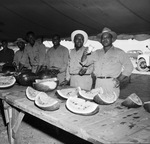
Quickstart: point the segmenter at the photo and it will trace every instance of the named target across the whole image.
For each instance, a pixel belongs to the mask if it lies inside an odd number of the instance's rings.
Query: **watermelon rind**
[[[142,100],[134,93],[133,93],[127,97],[121,104],[122,105],[129,108],[137,108],[142,106],[143,104]]]
[[[110,94],[103,93],[99,94],[98,94],[94,97],[93,101],[101,105],[107,105],[112,104],[117,101],[118,98],[115,92],[114,92]]]
[[[6,89],[4,88],[9,88],[13,86],[15,84],[16,80],[17,79],[13,76],[0,76],[0,88],[4,89],[2,88]]]
[[[67,109],[71,112],[75,114],[87,116],[93,115],[99,112],[99,105],[93,102],[87,101],[81,98],[73,97],[69,97],[66,102],[66,105],[65,105]]]
[[[148,102],[144,102],[143,106],[146,111],[150,113],[150,101],[146,101]]]
[[[57,100],[53,98],[48,96],[47,94],[43,92],[44,93],[39,93],[35,99],[35,105],[41,109],[47,111],[54,111],[59,109],[60,107],[60,102]]]
[[[78,95],[79,87],[75,88],[66,88],[57,90],[56,93],[57,96],[63,99],[68,99],[70,97],[78,97]]]

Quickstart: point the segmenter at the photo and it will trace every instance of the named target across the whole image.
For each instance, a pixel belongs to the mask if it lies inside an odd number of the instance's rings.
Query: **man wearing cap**
[[[95,86],[96,88],[101,87],[103,88],[104,92],[109,93],[115,92],[118,97],[119,97],[120,91],[119,84],[123,81],[130,76],[133,70],[133,66],[129,58],[126,53],[122,50],[118,48],[114,47],[112,43],[117,39],[117,34],[109,29],[110,28],[104,28],[102,32],[96,36],[103,46],[103,48],[101,49],[99,49],[92,53],[90,57],[87,57],[86,50],[84,53],[81,60],[82,64],[88,66],[91,64],[94,64],[94,69],[93,73],[95,74],[96,78],[96,84]]]
[[[26,63],[25,61],[24,65],[19,62],[23,60],[22,59],[24,55],[24,50],[26,41],[21,38],[18,38],[15,42],[15,43],[18,47],[19,49],[15,54],[13,62],[14,64],[17,68],[19,70],[23,69],[23,68],[27,69],[31,69],[31,67],[29,63],[29,59],[26,59]]]
[[[56,34],[52,36],[52,39],[53,47],[52,47],[47,51],[46,58],[46,65],[49,70],[53,71],[53,74],[58,76],[56,77],[58,78],[60,83],[64,81],[66,76],[67,65],[68,63],[69,57],[69,53],[68,49],[60,44],[61,39],[59,35],[57,34]]]
[[[87,43],[88,37],[87,33],[81,30],[77,30],[73,32],[72,31],[71,37],[72,43],[73,41],[74,45],[75,48],[70,51],[70,56],[69,63],[67,68],[67,72],[66,79],[68,82],[70,79],[70,86],[77,87],[81,87],[82,89],[89,90],[91,89],[92,83],[91,73],[93,69],[92,65],[87,68],[85,72],[82,68],[82,65],[80,64],[83,53],[87,48],[83,46]],[[83,74],[81,70],[83,70],[84,72]]]

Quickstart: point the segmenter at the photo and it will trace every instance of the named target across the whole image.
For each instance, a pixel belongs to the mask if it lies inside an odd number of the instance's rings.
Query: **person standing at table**
[[[91,73],[93,69],[93,65],[89,66],[83,76],[82,72],[83,74],[82,70],[84,71],[84,69],[82,69],[82,66],[80,63],[81,62],[81,58],[83,54],[83,53],[87,48],[88,47],[84,47],[88,39],[88,36],[86,32],[82,30],[77,30],[71,33],[71,39],[74,44],[74,50],[73,48],[70,52],[70,57],[67,69],[67,71],[66,80],[61,84],[66,84],[69,80],[70,82],[70,86],[75,87],[81,87],[81,89],[90,90],[92,86],[92,80]]]
[[[22,60],[24,53],[25,45],[26,41],[24,39],[20,38],[18,38],[15,42],[16,46],[17,45],[19,49],[18,52],[17,50],[14,56],[13,64],[17,67],[17,70],[27,69],[31,69],[31,67],[29,63],[29,59],[27,57],[25,64],[24,65],[20,64],[21,59]]]
[[[66,74],[67,66],[69,58],[69,53],[68,49],[60,44],[61,39],[59,35],[56,34],[52,36],[52,39],[53,47],[52,47],[47,51],[46,58],[46,63],[47,69],[52,70],[54,73],[55,71],[58,78],[60,83],[65,80]]]
[[[96,78],[96,83],[95,88],[102,87],[105,93],[110,93],[115,92],[118,97],[119,97],[120,92],[120,88],[119,87],[120,83],[130,76],[133,70],[133,66],[128,56],[124,51],[119,48],[113,46],[113,42],[117,39],[117,34],[109,29],[110,28],[104,28],[101,33],[97,35],[98,40],[100,41],[103,46],[103,48],[101,49],[99,49],[92,53],[90,57],[87,57],[87,53],[88,52],[84,51],[81,61],[84,67],[85,66],[89,66],[90,64],[94,64],[94,69],[93,73],[95,74]]]
[[[24,51],[24,55],[21,61],[21,64],[25,65],[27,59],[29,59],[30,65],[31,65],[31,69],[33,73],[37,73],[41,68],[42,67],[43,67],[45,63],[46,53],[46,48],[44,44],[42,43],[36,42],[36,37],[34,32],[30,31],[28,32],[27,32],[26,36],[28,44],[26,46]]]
[[[9,64],[12,64],[14,57],[14,51],[12,49],[8,48],[8,41],[7,40],[3,40],[2,43],[1,48],[2,46],[2,50],[0,52],[0,63],[7,64],[5,63]]]

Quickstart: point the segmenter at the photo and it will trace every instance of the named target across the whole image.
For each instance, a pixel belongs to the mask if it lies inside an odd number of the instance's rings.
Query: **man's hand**
[[[121,87],[120,86],[128,77],[124,75],[122,73],[116,78],[114,78],[115,84],[116,89],[117,87]]]
[[[116,88],[120,87],[120,81],[116,78],[113,79],[114,83],[114,87]]]
[[[81,58],[81,62],[84,62],[87,58],[88,52],[88,48],[86,48],[83,53],[82,57]]]
[[[19,63],[18,71],[22,72],[21,71],[23,70],[24,66],[23,64]]]
[[[58,72],[59,73],[61,72],[57,69],[51,69],[51,72],[53,76],[57,76]]]
[[[78,74],[81,76],[82,76],[86,73],[87,69],[86,67],[82,67],[79,72]]]
[[[60,86],[64,86],[68,84],[70,82],[67,80],[65,80],[58,85]]]

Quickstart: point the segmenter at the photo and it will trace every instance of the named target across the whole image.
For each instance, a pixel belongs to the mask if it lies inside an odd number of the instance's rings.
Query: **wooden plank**
[[[41,110],[42,115],[44,115],[48,117],[50,115],[52,117],[57,117],[61,120],[65,121],[65,120],[70,122],[71,121],[75,123],[73,124],[79,124],[79,126],[84,124],[85,125],[87,124],[88,126],[91,122],[92,124],[94,119],[94,122],[106,119],[110,117],[110,116],[114,116],[122,112],[124,112],[128,110],[124,108],[118,108],[120,109],[114,108],[115,109],[110,111],[111,107],[114,107],[112,106],[107,106],[109,107],[103,106],[103,110],[99,110],[101,111],[97,114],[92,116],[83,116],[75,114],[72,113],[65,108],[65,103],[63,103],[62,102],[61,107],[59,110],[52,112],[45,111]],[[29,111],[32,109],[34,111],[34,107],[36,106],[32,106],[34,105],[33,102],[29,101],[29,100],[25,98],[23,99],[15,100],[15,103],[19,104],[19,102],[21,106],[25,109]],[[101,119],[98,118],[101,117]],[[35,108],[35,110],[36,109],[38,108]]]
[[[100,121],[99,123],[95,123],[86,127],[80,127],[82,128],[87,131],[88,131],[89,134],[92,135],[93,139],[95,137],[96,140],[100,140],[100,142],[102,138],[104,140],[107,142],[116,142],[125,137],[150,125],[150,115],[147,114],[143,108],[137,110],[133,109],[134,110],[129,112],[131,113],[123,113],[123,115],[118,115],[115,117],[110,117],[110,119],[108,119],[102,122]]]
[[[143,144],[146,143],[150,143],[150,126],[148,127],[147,127],[129,136],[119,141],[118,143],[139,143]]]
[[[10,107],[9,106],[7,110],[8,112],[9,121],[8,126],[8,139],[10,144],[14,144],[14,139],[12,137],[12,108]]]
[[[9,118],[8,109],[10,106],[3,100],[2,100],[4,111],[5,121],[7,125],[9,122]]]
[[[15,118],[15,122],[12,128],[13,139],[14,138],[16,138],[16,134],[20,125],[25,114],[25,113],[21,111],[20,113],[19,111],[19,114],[17,118],[16,120]]]
[[[105,106],[107,105],[101,105],[99,106],[100,108],[99,112],[97,114],[90,116],[80,116],[80,117],[76,114],[72,114],[68,119],[68,117],[66,118],[65,116],[63,120],[69,121],[67,120],[74,122],[75,125],[81,126],[85,125],[84,126],[92,124],[97,122],[102,121],[111,117],[118,115],[127,111],[128,111],[128,109],[120,105],[120,101],[116,102],[115,104],[109,105]]]
[[[60,110],[52,112],[49,112],[41,110],[35,106],[34,107],[34,103],[25,98],[17,100],[15,100],[14,104],[21,109],[25,110],[26,111],[34,116],[39,117],[39,115],[41,119],[50,123],[63,129],[76,135],[81,135],[79,136],[87,140],[88,139],[92,139],[92,138],[87,132],[89,131],[86,131],[82,128],[84,127],[79,128],[80,121],[81,116],[83,121],[84,118],[85,122],[86,122],[87,119],[91,120],[91,121],[93,125],[93,121],[96,123],[101,120],[98,118],[99,119],[95,119],[95,115],[90,117],[76,115],[70,112],[65,108],[65,104],[63,103]],[[117,112],[108,111],[110,110],[110,106],[109,108],[105,106],[104,106],[105,111],[103,111],[104,116],[106,114],[107,116],[103,118],[103,120],[108,119],[108,115],[110,119],[110,115],[113,116],[115,116],[121,113]],[[124,112],[128,110],[126,108],[125,111],[120,108],[116,110],[120,111]],[[70,119],[71,117],[75,117],[74,119]],[[75,121],[78,120],[78,123]],[[83,125],[81,126],[86,126],[85,125],[81,124]],[[117,106],[118,108],[118,105],[114,105]],[[102,116],[101,112],[100,115]],[[61,113],[60,111],[61,109]],[[61,115],[62,114],[64,115]]]
[[[19,112],[18,108],[17,110],[14,106],[11,106],[12,110],[12,117],[11,124],[12,122],[11,126],[12,124],[11,130],[12,128],[12,136],[14,143],[15,144],[20,144],[21,142],[19,138],[19,134],[18,136],[19,132],[20,131],[17,131],[15,137],[13,134],[13,128],[15,124],[18,117]]]
[[[66,122],[61,120],[60,117],[54,117],[56,116],[50,114],[53,114],[58,111],[52,111],[46,112],[42,110],[41,110],[37,107],[35,106],[33,102],[28,102],[26,98],[22,99],[18,100],[20,101],[15,100],[17,101],[13,102],[14,106],[30,114],[47,122],[69,132],[77,136],[86,140],[89,140],[94,143],[99,143],[99,142],[94,140],[93,138],[86,134],[87,133],[81,130],[77,127],[75,127],[71,125],[69,124],[71,123]],[[73,114],[71,113],[67,110],[65,111],[69,113],[67,114]],[[25,103],[23,102],[25,99]],[[65,106],[64,107],[65,109]]]

